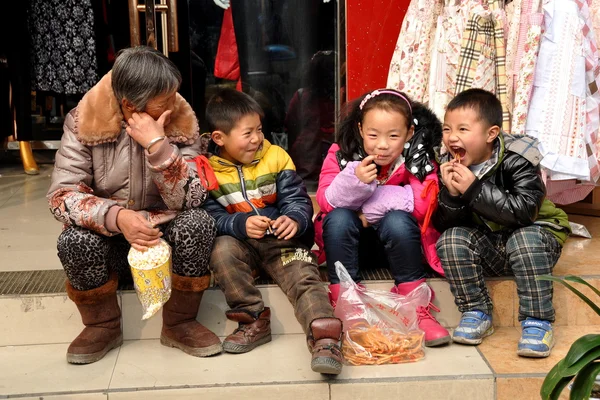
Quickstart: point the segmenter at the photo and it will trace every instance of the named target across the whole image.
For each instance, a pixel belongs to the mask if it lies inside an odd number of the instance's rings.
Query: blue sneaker
[[[481,311],[476,310],[463,313],[458,327],[454,330],[452,338],[454,342],[459,343],[473,345],[477,345],[481,343],[484,337],[491,335],[494,331],[491,316]]]
[[[518,344],[517,354],[520,356],[527,357],[543,358],[549,356],[555,343],[552,326],[550,322],[544,320],[540,320],[532,318],[528,318],[521,322],[522,330],[522,334]]]

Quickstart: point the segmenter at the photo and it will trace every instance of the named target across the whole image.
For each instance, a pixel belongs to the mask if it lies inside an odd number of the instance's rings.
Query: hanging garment
[[[234,29],[231,6],[225,10],[221,30],[217,52],[215,57],[214,76],[218,78],[223,78],[229,80],[237,81],[236,89],[241,90],[241,79],[238,49]]]
[[[63,94],[75,94],[87,92],[98,80],[93,8],[90,0],[30,0],[31,6],[29,24],[31,33],[32,55],[32,85],[34,90],[50,91]]]
[[[440,120],[443,120],[446,107],[455,94],[456,80],[458,69],[461,45],[466,20],[468,16],[468,11],[478,3],[478,1],[468,0],[464,0],[456,4],[446,5],[437,20],[436,27],[436,33],[433,42],[429,83],[429,106]]]
[[[521,12],[521,6],[524,1],[530,1],[528,0],[514,0],[506,6],[507,15],[506,56],[507,93],[507,106],[511,111],[514,106],[515,89],[519,66],[515,64],[516,58],[517,46],[520,28]]]
[[[504,132],[510,132],[510,114],[507,103],[505,50],[504,33],[504,24],[505,16],[499,0],[489,0],[488,8],[480,5],[473,8],[464,32],[456,83],[456,94],[470,88],[479,88],[487,90],[495,94],[501,102],[503,111],[503,127]]]
[[[592,24],[595,35],[596,41],[600,41],[600,0],[592,0],[590,6],[590,15],[592,20]]]
[[[429,77],[429,72],[431,49],[435,33],[434,23],[441,12],[441,4],[439,0],[412,0],[405,15],[389,69],[387,83],[387,87],[405,92],[415,101],[424,102],[427,92],[427,84]]]
[[[511,126],[512,134],[521,135],[525,133],[525,126],[532,92],[534,83],[534,77],[542,33],[543,14],[529,14],[528,19],[529,28],[527,35],[527,40],[524,47],[524,53],[521,58],[520,65],[516,68],[515,97],[513,103],[513,117]]]
[[[542,38],[534,80],[534,88],[526,123],[526,133],[540,140],[540,150],[544,156],[542,165],[547,168],[550,180],[562,180],[575,179],[586,181],[597,182],[600,175],[598,163],[598,137],[600,101],[600,71],[596,43],[591,27],[588,5],[590,1],[570,0],[550,0],[544,6],[545,31]]]

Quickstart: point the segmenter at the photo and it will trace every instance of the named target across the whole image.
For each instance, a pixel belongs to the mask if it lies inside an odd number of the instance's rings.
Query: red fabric
[[[237,81],[236,89],[241,90],[241,77],[238,50],[235,34],[232,15],[232,9],[230,6],[224,13],[223,21],[218,46],[217,53],[215,59],[214,76],[220,78]]]
[[[218,189],[218,182],[215,175],[213,170],[207,158],[201,155],[199,155],[192,160],[196,163],[197,169],[197,173],[200,180],[202,184],[206,189],[210,191]]]

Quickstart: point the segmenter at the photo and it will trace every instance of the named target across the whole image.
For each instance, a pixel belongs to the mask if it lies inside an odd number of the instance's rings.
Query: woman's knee
[[[88,254],[100,254],[105,255],[107,243],[107,238],[88,229],[71,226],[62,231],[58,238],[57,247],[59,258],[68,257],[79,254],[79,255]]]
[[[58,239],[57,249],[59,258],[71,285],[78,290],[87,290],[99,287],[107,281],[109,277],[109,269],[106,261],[108,250],[108,245],[107,238],[89,230],[78,227],[69,227],[61,233]]]
[[[183,245],[204,246],[212,247],[216,234],[216,225],[215,221],[204,209],[194,208],[179,213],[175,219],[171,222],[166,231],[165,239],[175,246]]]

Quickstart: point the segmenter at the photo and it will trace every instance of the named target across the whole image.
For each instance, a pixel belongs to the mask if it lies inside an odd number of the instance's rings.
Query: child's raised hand
[[[278,217],[272,225],[274,232],[278,239],[290,240],[295,236],[298,231],[298,223],[292,219],[284,215]]]
[[[440,166],[441,177],[444,184],[449,192],[451,196],[458,196],[462,193],[454,186],[453,180],[454,172],[454,167],[456,163],[453,160],[448,162],[444,163]]]
[[[377,166],[373,161],[378,157],[375,155],[371,155],[364,158],[361,162],[355,169],[355,174],[358,179],[365,184],[369,184],[374,181],[377,177]]]
[[[266,232],[270,225],[271,219],[265,216],[254,215],[249,217],[246,221],[246,233],[249,238],[260,239],[264,237]]]
[[[455,163],[453,167],[454,172],[453,173],[451,179],[453,186],[457,190],[462,194],[464,194],[477,178],[475,176],[469,168],[459,163]]]

